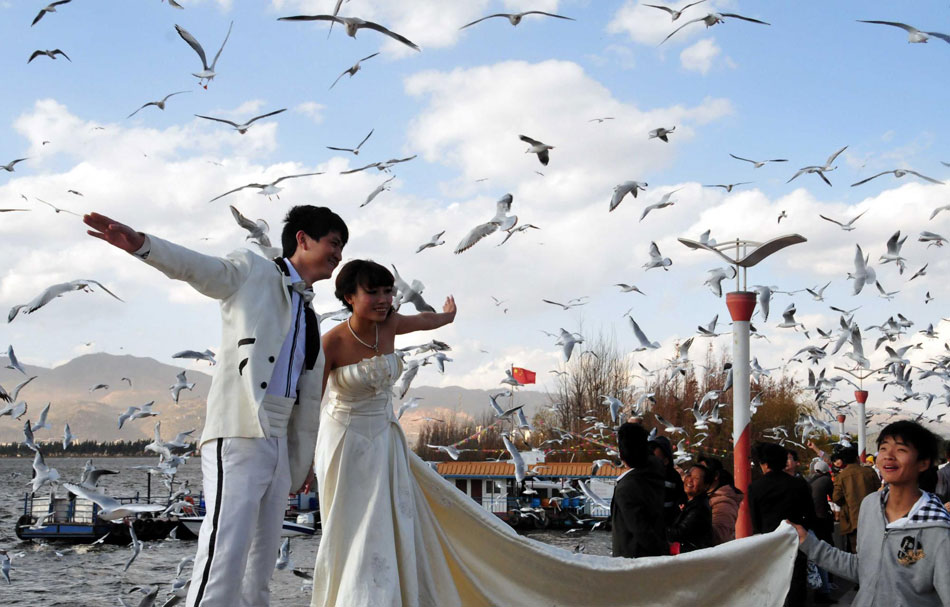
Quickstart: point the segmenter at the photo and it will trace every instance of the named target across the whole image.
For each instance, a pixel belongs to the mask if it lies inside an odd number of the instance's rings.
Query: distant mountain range
[[[0,417],[0,442],[23,441],[23,422],[28,418],[35,423],[46,404],[52,403],[47,419],[53,428],[38,431],[35,437],[38,443],[51,440],[61,441],[66,421],[77,440],[134,440],[152,437],[155,421],[162,421],[161,433],[165,439],[171,439],[179,432],[197,428],[193,436],[198,437],[203,426],[206,400],[211,381],[212,366],[206,372],[187,370],[187,379],[196,384],[194,391],[182,391],[177,406],[172,399],[169,389],[182,369],[145,357],[98,353],[83,355],[51,369],[23,364],[28,376],[11,369],[0,368],[0,383],[9,393],[20,382],[35,374],[36,379],[22,389],[17,399],[28,403],[27,413],[18,421],[8,416]],[[406,413],[401,421],[409,440],[414,440],[424,416],[443,417],[455,412],[462,417],[477,418],[489,410],[488,391],[449,387],[442,388],[422,386],[409,390],[407,397],[419,396],[422,400],[419,407]],[[139,406],[150,401],[156,402],[153,407],[160,415],[128,422],[119,430],[117,417],[130,406]],[[539,392],[522,392],[517,395],[518,404],[524,403],[529,414],[533,414],[537,407],[549,403],[549,395]],[[108,389],[89,390],[99,384],[108,384]],[[3,365],[8,361],[4,355],[0,360]]]

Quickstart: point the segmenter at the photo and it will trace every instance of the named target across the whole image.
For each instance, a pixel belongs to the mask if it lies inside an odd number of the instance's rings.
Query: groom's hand
[[[115,221],[103,215],[93,212],[83,216],[83,222],[92,229],[87,230],[87,234],[105,241],[129,253],[133,253],[142,247],[145,241],[145,236],[126,225]]]

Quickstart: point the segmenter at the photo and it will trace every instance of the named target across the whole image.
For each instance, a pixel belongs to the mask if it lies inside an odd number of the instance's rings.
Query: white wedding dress
[[[328,399],[322,411],[316,451],[316,470],[321,508],[322,534],[315,565],[312,605],[344,607],[424,607],[483,606],[512,607],[674,605],[780,606],[788,588],[798,541],[795,531],[785,524],[776,532],[678,556],[629,559],[577,554],[517,535],[510,527],[439,476],[412,451],[393,412],[391,387],[403,368],[398,355],[385,354],[332,370],[328,382]]]

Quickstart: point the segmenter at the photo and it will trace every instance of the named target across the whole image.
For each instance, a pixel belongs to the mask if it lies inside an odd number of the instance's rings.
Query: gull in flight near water
[[[54,299],[70,292],[77,291],[92,292],[91,286],[95,285],[119,301],[124,301],[97,281],[89,279],[79,279],[74,281],[56,284],[48,287],[33,299],[27,303],[13,306],[10,310],[8,316],[8,323],[13,321],[20,311],[26,314],[30,314],[44,306]]]
[[[196,52],[202,63],[202,71],[191,74],[199,79],[199,83],[203,88],[207,89],[209,83],[216,75],[216,63],[223,49],[229,38],[233,24],[233,20],[230,25],[226,36],[214,58],[210,66],[208,65],[205,51],[193,35],[179,25],[175,25],[176,30],[182,39]]]
[[[96,503],[100,508],[98,516],[104,520],[109,521],[117,520],[125,517],[147,512],[161,512],[165,507],[160,504],[137,502],[123,504],[116,500],[99,492],[80,485],[68,483],[63,483],[64,487],[73,494]]]
[[[394,32],[379,24],[354,17],[341,17],[333,15],[298,15],[300,16],[282,17],[278,18],[279,21],[328,21],[343,25],[348,36],[355,38],[359,29],[370,29],[376,31],[396,40],[417,51],[421,50],[419,46],[400,34]]]

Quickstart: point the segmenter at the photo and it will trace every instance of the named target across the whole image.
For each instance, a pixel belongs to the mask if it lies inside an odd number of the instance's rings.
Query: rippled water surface
[[[12,584],[8,586],[0,579],[0,605],[94,607],[118,605],[118,597],[137,585],[165,584],[158,597],[162,599],[174,578],[177,564],[182,558],[195,555],[195,541],[167,540],[148,542],[127,572],[122,570],[131,553],[128,547],[104,545],[92,546],[18,541],[14,532],[15,523],[23,511],[23,495],[28,491],[32,458],[0,458],[0,547],[14,555],[11,574]],[[95,458],[96,467],[119,471],[117,475],[104,477],[100,485],[108,495],[131,496],[138,490],[144,497],[146,486],[146,474],[132,469],[134,465],[154,464],[154,458]],[[589,554],[610,554],[610,535],[598,530],[584,537],[547,530],[531,532],[529,537],[571,550],[579,546]],[[275,572],[271,585],[273,606],[309,606],[310,587],[288,569]],[[291,539],[292,567],[311,571],[319,542],[318,534],[310,538]],[[86,458],[47,458],[47,464],[58,470],[65,481],[78,482]],[[200,462],[195,458],[180,468],[177,481],[189,480],[193,488],[201,487]],[[152,482],[153,497],[167,490],[157,481]],[[131,604],[136,605],[141,595],[127,596]]]

